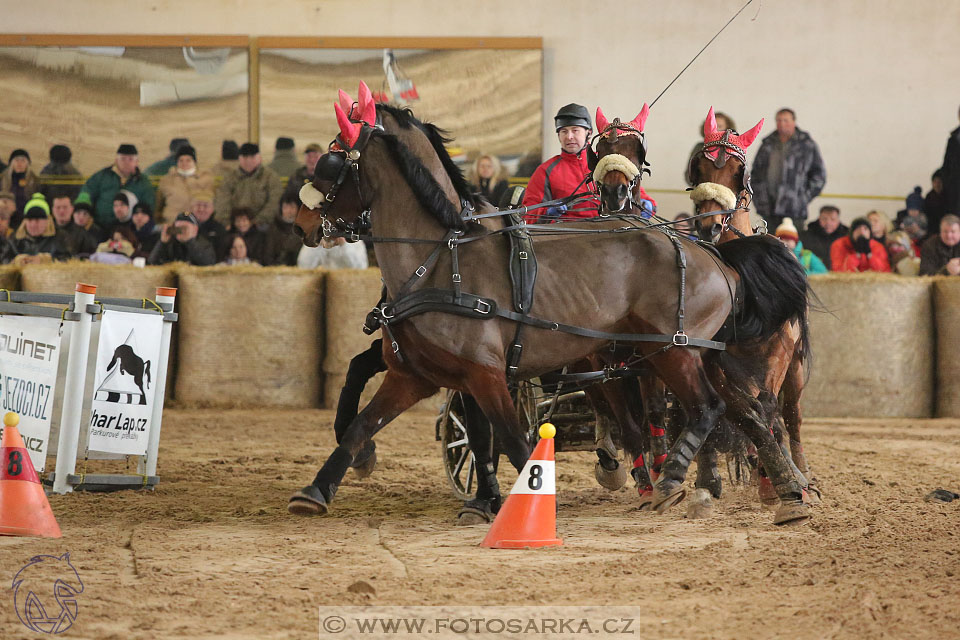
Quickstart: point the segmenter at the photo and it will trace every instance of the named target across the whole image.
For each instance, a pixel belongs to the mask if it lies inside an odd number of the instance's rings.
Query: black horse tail
[[[808,311],[812,297],[816,307],[820,305],[809,287],[805,271],[799,261],[785,245],[771,235],[759,235],[734,240],[716,245],[718,250],[725,261],[740,274],[743,300],[735,315],[736,336],[734,342],[764,341],[779,331],[786,322],[797,319],[800,326],[802,351],[806,364],[813,358],[809,338]]]

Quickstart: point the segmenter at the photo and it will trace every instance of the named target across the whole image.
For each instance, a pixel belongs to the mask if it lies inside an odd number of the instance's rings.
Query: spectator
[[[816,255],[828,268],[834,269],[830,262],[831,246],[837,240],[844,237],[849,233],[849,229],[840,222],[840,210],[836,206],[826,205],[820,208],[818,220],[808,224],[806,231],[801,233],[800,240],[805,247]]]
[[[871,237],[881,243],[885,245],[886,235],[894,230],[893,224],[887,215],[880,211],[876,210],[872,210],[866,215],[871,227]]]
[[[96,251],[97,243],[86,230],[74,222],[73,216],[74,212],[74,206],[67,194],[55,195],[52,204],[52,213],[59,241],[65,252],[71,257],[87,257]]]
[[[135,234],[135,227],[132,218],[132,209],[137,203],[136,197],[132,193],[122,190],[115,195],[113,201],[114,223],[110,228],[110,236],[113,237],[113,231],[119,228],[124,228],[128,229]]]
[[[214,180],[212,172],[198,170],[196,159],[196,152],[193,146],[185,145],[176,150],[176,164],[169,169],[168,173],[161,178],[157,191],[157,205],[158,217],[161,222],[172,219],[179,213],[189,210],[195,194],[202,191],[209,192],[213,190],[213,184]]]
[[[240,266],[244,265],[261,266],[256,262],[252,261],[247,254],[247,248],[242,236],[234,234],[230,236],[230,248],[228,256],[226,260],[219,264],[229,266]]]
[[[160,242],[156,244],[149,257],[147,263],[153,265],[165,264],[178,261],[197,266],[208,266],[216,263],[216,255],[214,249],[206,238],[198,236],[199,225],[192,213],[181,213],[176,218],[173,224],[164,224],[161,228]]]
[[[95,223],[93,217],[93,209],[89,201],[85,200],[81,195],[73,204],[73,221],[90,236],[90,241],[94,247],[107,238],[106,232]]]
[[[49,206],[42,194],[38,192],[25,205],[23,224],[18,228],[14,236],[14,246],[17,253],[15,264],[48,263],[53,259],[60,260],[69,257],[64,250],[57,236],[55,225],[50,213]]]
[[[169,155],[162,159],[152,164],[146,169],[145,174],[148,176],[158,177],[167,175],[171,167],[174,167],[177,163],[177,152],[182,147],[190,144],[187,138],[172,138],[169,144]]]
[[[808,133],[796,127],[795,114],[791,109],[784,108],[776,113],[776,131],[765,138],[754,160],[751,177],[757,213],[767,220],[769,228],[777,228],[784,217],[791,217],[798,228],[805,224],[808,214],[807,207],[814,197],[820,194],[826,180],[826,170],[818,147]]]
[[[277,265],[296,266],[297,258],[302,242],[293,232],[293,227],[300,205],[300,201],[298,196],[285,193],[281,201],[280,211],[267,231],[263,256],[265,265]]]
[[[467,174],[467,180],[490,203],[498,203],[502,195],[508,187],[508,182],[504,178],[502,166],[495,156],[487,154],[481,154],[474,162]]]
[[[231,174],[237,170],[239,166],[238,160],[239,154],[239,148],[236,142],[232,140],[225,140],[222,142],[221,155],[221,160],[211,169],[214,176],[215,184],[219,185],[227,175]]]
[[[678,233],[692,240],[697,240],[696,230],[691,215],[685,212],[681,212],[676,215],[674,219],[677,224],[673,225],[674,230]]]
[[[915,252],[915,246],[906,231],[891,231],[886,238],[886,246],[892,271],[901,275],[914,276],[919,275],[920,259]]]
[[[148,177],[142,174],[138,167],[139,159],[136,146],[125,143],[118,147],[115,162],[93,174],[86,182],[81,191],[81,195],[88,194],[94,213],[94,221],[103,229],[111,229],[115,222],[113,210],[113,198],[120,190],[125,190],[135,195],[138,201],[142,201],[153,207],[155,206],[155,194]]]
[[[299,191],[305,182],[312,180],[314,171],[317,163],[323,152],[323,148],[318,143],[311,143],[307,145],[304,154],[305,164],[297,169],[295,173],[291,176],[285,189],[285,195],[291,195],[297,198],[299,207]]]
[[[278,137],[275,143],[275,151],[273,159],[267,166],[279,176],[289,176],[293,174],[297,171],[299,164],[295,154],[295,144],[293,139],[286,137]]]
[[[945,214],[960,214],[960,127],[956,127],[950,134],[946,147],[942,168],[944,210]]]
[[[27,150],[17,149],[10,154],[9,165],[0,176],[0,191],[13,193],[16,205],[11,217],[10,227],[17,228],[23,218],[25,205],[32,195],[39,190],[39,177],[30,169],[31,161]]]
[[[241,146],[239,152],[239,168],[225,178],[217,191],[214,203],[216,212],[221,219],[227,219],[234,209],[247,209],[252,212],[254,224],[268,224],[272,219],[278,207],[283,188],[279,178],[272,170],[262,165],[262,160],[258,145],[248,142]]]
[[[58,144],[52,146],[49,151],[49,157],[50,161],[40,172],[41,191],[50,202],[55,194],[62,194],[68,197],[71,201],[76,198],[80,191],[82,183],[82,175],[72,164],[72,152],[70,148],[64,145]],[[50,184],[51,181],[69,181],[77,184]]]
[[[9,225],[16,208],[16,203],[14,195],[10,192],[0,192],[0,233],[4,237],[9,237],[13,232],[15,228]]]
[[[264,252],[266,241],[265,234],[254,224],[252,211],[240,208],[232,211],[230,231],[232,235],[240,236],[244,241],[248,259],[264,264]]]
[[[775,235],[785,246],[791,250],[803,267],[807,275],[823,273],[827,273],[828,270],[822,261],[813,252],[803,248],[803,246],[799,239],[799,234],[791,218],[784,218],[783,222],[775,231]]]
[[[332,239],[323,239],[318,247],[301,247],[297,261],[297,267],[307,269],[323,268],[330,269],[366,269],[369,265],[366,247],[363,242],[347,243],[344,238],[334,238]]]
[[[133,257],[148,257],[159,240],[160,232],[153,219],[153,215],[149,206],[144,203],[138,203],[133,209],[132,217],[135,233],[135,237],[133,245],[137,248]]]
[[[223,260],[229,248],[228,232],[227,228],[213,217],[214,211],[213,197],[211,192],[197,192],[191,206],[191,211],[199,223],[199,235],[207,239],[214,248],[218,261]]]
[[[891,271],[885,247],[871,237],[871,230],[869,221],[865,218],[857,218],[851,223],[849,235],[835,241],[831,246],[831,270],[841,272],[864,272],[868,271],[885,272]]]
[[[906,198],[906,208],[898,212],[896,218],[896,224],[897,228],[909,231],[907,227],[914,223],[924,232],[921,238],[925,236],[928,229],[928,222],[926,217],[922,211],[924,201],[922,194],[922,190],[920,186],[916,186],[913,190]],[[915,236],[912,232],[910,236]]]
[[[947,212],[945,208],[944,188],[942,175],[943,175],[942,169],[937,169],[932,175],[931,179],[932,187],[925,197],[922,209],[927,217],[929,229],[939,229],[939,221]]]
[[[90,256],[90,261],[106,264],[130,264],[137,250],[136,245],[136,239],[132,237],[130,229],[126,227],[119,227],[114,230],[110,239],[98,245],[96,253]]]
[[[683,168],[683,178],[685,182],[689,179],[688,170],[693,157],[701,152],[703,148],[703,140],[706,121],[703,121],[699,128],[698,134],[701,140],[694,145],[688,157],[687,163]],[[736,130],[736,126],[733,120],[727,114],[717,111],[715,115],[718,131],[722,132],[728,129],[732,130]]]
[[[960,275],[960,217],[952,214],[946,214],[941,220],[939,234],[929,238],[924,242],[921,252],[920,275]]]

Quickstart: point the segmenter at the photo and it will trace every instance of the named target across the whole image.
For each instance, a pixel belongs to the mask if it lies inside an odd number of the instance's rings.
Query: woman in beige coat
[[[167,174],[161,178],[157,191],[157,219],[161,221],[172,221],[180,212],[189,212],[192,200],[198,192],[211,192],[213,188],[213,176],[211,172],[198,170],[196,160],[196,150],[191,146],[187,145],[181,147],[176,153],[176,165],[170,168]]]

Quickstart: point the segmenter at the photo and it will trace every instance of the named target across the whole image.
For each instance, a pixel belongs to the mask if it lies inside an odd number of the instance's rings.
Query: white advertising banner
[[[129,313],[107,310],[102,314],[89,426],[88,449],[130,455],[143,455],[147,449],[160,349],[163,315]]]
[[[43,471],[48,447],[60,350],[60,319],[51,318],[2,315],[0,319],[0,401],[3,413],[10,411],[16,412],[20,418],[18,428],[36,471]]]

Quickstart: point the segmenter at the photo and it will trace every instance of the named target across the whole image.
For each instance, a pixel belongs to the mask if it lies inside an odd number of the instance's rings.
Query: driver
[[[583,105],[572,103],[561,108],[554,117],[556,131],[561,147],[561,153],[547,160],[536,169],[529,182],[522,202],[522,206],[530,206],[580,193],[590,193],[588,183],[591,172],[588,166],[586,149],[592,129],[592,121],[589,113]],[[599,204],[596,199],[592,198],[568,206],[564,205],[535,210],[524,215],[524,220],[529,223],[596,217]]]

